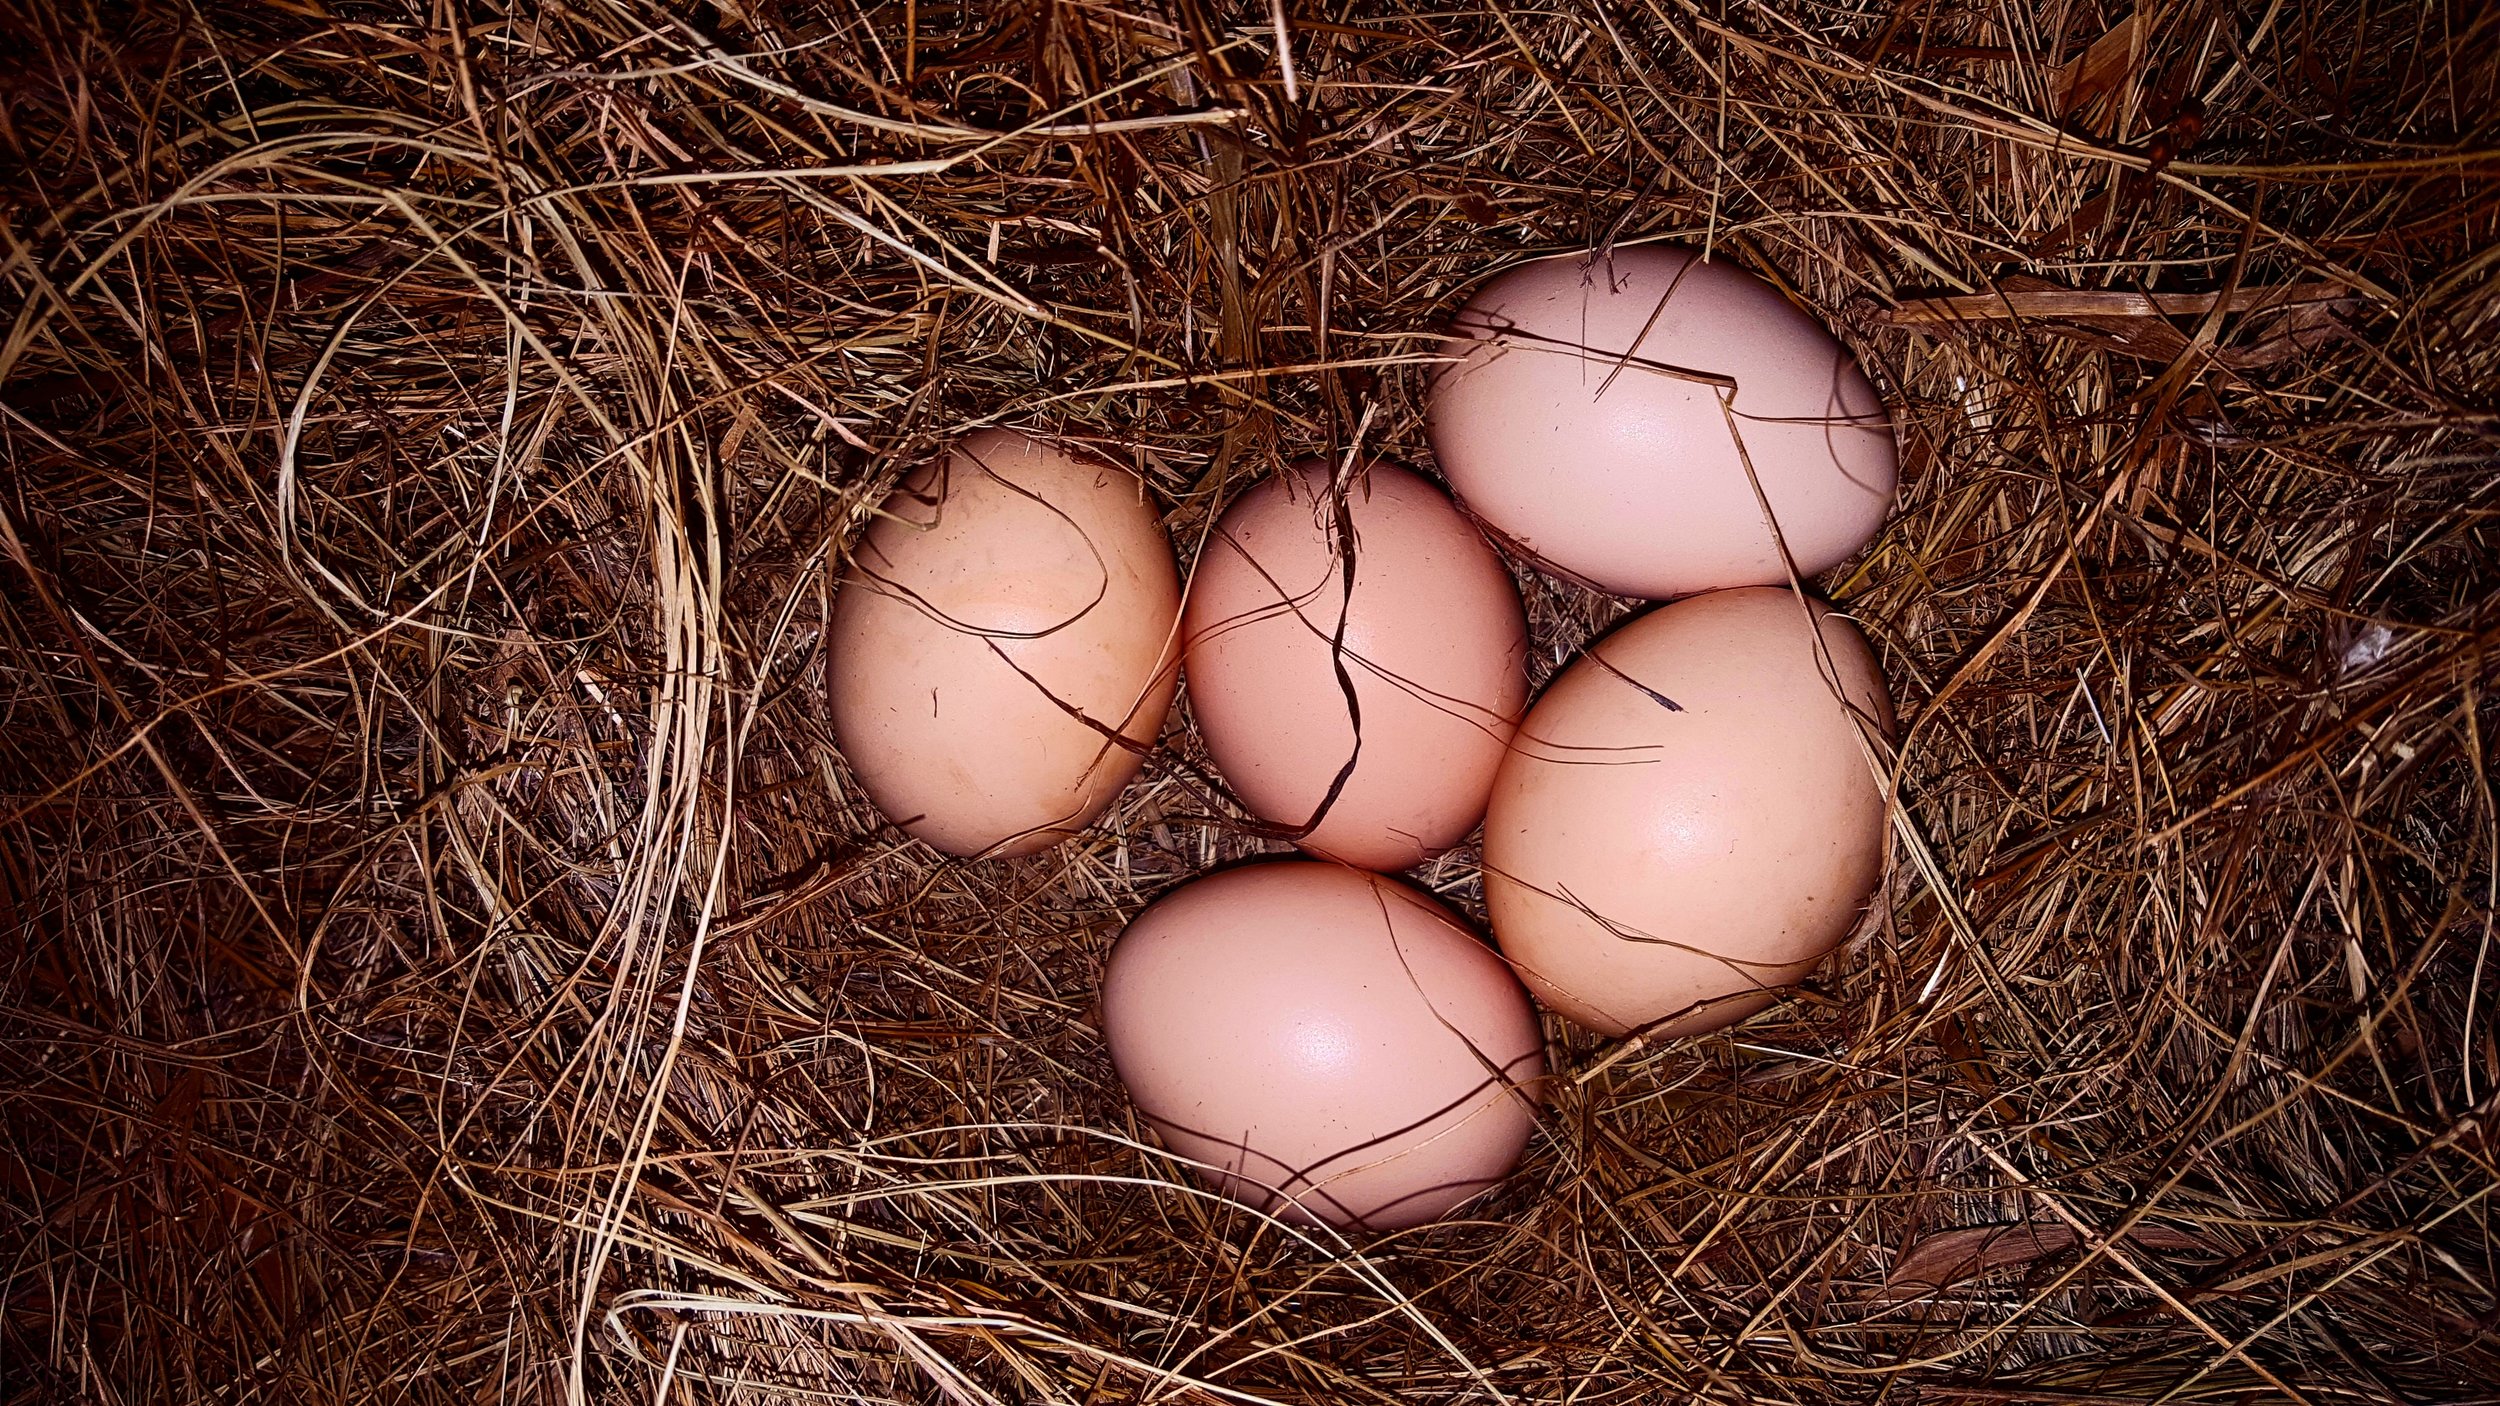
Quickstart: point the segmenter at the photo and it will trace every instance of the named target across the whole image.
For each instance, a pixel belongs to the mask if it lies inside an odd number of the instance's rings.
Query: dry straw
[[[2406,1402],[2500,1401],[2492,653],[2500,641],[2500,12],[2471,0],[1583,0],[1264,4],[775,0],[262,0],[114,6],[11,0],[1,45],[0,893],[0,1401],[245,1402]],[[1350,1245],[1208,1200],[1143,1140],[1110,1077],[1090,1003],[1106,944],[1141,903],[1214,859],[1257,849],[1177,739],[1087,839],[1024,862],[946,863],[881,827],[827,745],[820,636],[831,576],[885,484],[952,435],[997,422],[1089,437],[1143,472],[1185,545],[1245,482],[1349,438],[1416,463],[1428,336],[1477,280],[1529,254],[1678,239],[1772,278],[1843,330],[1898,411],[1907,480],[1898,520],[1827,588],[1877,638],[1904,714],[1889,902],[1815,989],[1721,1036],[1608,1046],[1557,1031],[1565,1081],[1521,1174],[1468,1222]],[[1546,672],[1624,603],[1531,581]],[[1472,903],[1468,854],[1427,878]]]

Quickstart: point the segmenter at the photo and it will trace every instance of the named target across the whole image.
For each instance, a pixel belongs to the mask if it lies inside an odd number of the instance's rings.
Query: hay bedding
[[[2493,737],[2500,14],[2469,2],[1619,3],[1259,6],[635,3],[15,5],[5,39],[6,338],[0,340],[0,752],[5,770],[0,1400],[167,1400],[2408,1402],[2498,1400]],[[1092,438],[1146,475],[1186,545],[1228,496],[1287,456],[1360,442],[1419,463],[1420,357],[1469,282],[1519,256],[1656,237],[1700,241],[1826,311],[1899,409],[1907,479],[1898,520],[1826,588],[1869,623],[1904,709],[1894,873],[1884,910],[1813,990],[1721,1036],[1611,1047],[1558,1030],[1566,1082],[1521,1174],[1469,1222],[1355,1246],[1287,1232],[1194,1193],[1139,1140],[1090,1023],[1094,972],[1123,919],[1207,862],[1255,850],[1175,723],[1172,745],[1088,840],[1024,862],[943,864],[882,828],[828,748],[821,697],[828,568],[902,469],[967,426],[1010,422]],[[1526,575],[1549,669],[1625,606]],[[1465,853],[1425,876],[1463,905],[1476,897]]]

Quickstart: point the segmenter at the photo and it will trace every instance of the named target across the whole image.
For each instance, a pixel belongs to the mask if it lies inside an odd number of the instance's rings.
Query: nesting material
[[[8,8],[0,161],[0,965],[0,1381],[25,1401],[1380,1403],[2432,1402],[2482,1399],[2498,1379],[2493,736],[2500,735],[2495,168],[2500,56],[2480,1],[1434,5],[395,3]],[[960,860],[888,826],[832,736],[838,581],[897,481],[982,430],[1013,425],[1095,449],[1190,561],[1231,503],[1306,455],[1355,453],[1437,473],[1425,416],[1452,319],[1507,268],[1664,246],[1696,247],[1822,323],[1865,373],[1897,436],[1899,493],[1876,539],[1803,583],[1860,624],[1895,695],[1885,817],[1895,862],[1874,919],[1785,1000],[1719,1033],[1614,1040],[1554,1021],[1545,1096],[1514,1173],[1448,1225],[1349,1237],[1250,1215],[1167,1158],[1122,1094],[1094,995],[1118,932],[1191,875],[1288,846],[1252,821],[1179,722],[1083,832],[1032,856]],[[1516,562],[1540,689],[1639,604],[1545,578]],[[1473,924],[1485,916],[1466,841],[1412,877]]]

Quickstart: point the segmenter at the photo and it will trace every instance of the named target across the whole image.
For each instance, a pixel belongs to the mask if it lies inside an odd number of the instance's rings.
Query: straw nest
[[[2500,1378],[2493,711],[2500,453],[2500,14],[2470,1],[1662,0],[1292,5],[584,0],[103,6],[13,0],[4,45],[7,333],[0,340],[0,884],[5,884],[0,1390],[6,1401],[1818,1402],[2489,1401]],[[1143,902],[1214,860],[1264,848],[1206,783],[1183,731],[1086,839],[1022,862],[946,863],[881,826],[827,742],[821,631],[834,569],[885,485],[955,434],[999,422],[1089,438],[1146,475],[1185,545],[1227,499],[1289,456],[1352,444],[1423,464],[1418,399],[1435,329],[1480,278],[1529,254],[1674,238],[1777,280],[1856,347],[1898,414],[1906,481],[1897,520],[1825,589],[1869,625],[1902,708],[1891,879],[1877,914],[1810,991],[1718,1036],[1613,1046],[1555,1028],[1562,1083],[1520,1174],[1465,1222],[1355,1243],[1290,1231],[1198,1193],[1146,1140],[1111,1078],[1090,1002],[1106,946]],[[1529,577],[1545,672],[1628,605]],[[1420,876],[1464,907],[1476,897],[1464,851]]]

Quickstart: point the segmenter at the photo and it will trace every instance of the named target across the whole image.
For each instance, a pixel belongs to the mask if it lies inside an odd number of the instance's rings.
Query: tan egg
[[[1860,717],[1887,734],[1893,718],[1876,661],[1858,629],[1817,602],[1810,628],[1806,606],[1786,588],[1707,593],[1662,607],[1618,627],[1554,682],[1531,710],[1494,787],[1484,838],[1487,906],[1501,948],[1546,1007],[1611,1036],[1675,1017],[1662,1032],[1686,1035],[1728,1024],[1769,1004],[1768,989],[1796,983],[1852,930],[1881,879],[1887,810],[1861,741]]]
[[[1340,522],[1328,464],[1314,459],[1249,490],[1223,515],[1200,555],[1183,618],[1192,711],[1216,768],[1255,815],[1282,826],[1308,825],[1343,772],[1345,781],[1301,846],[1316,853],[1383,871],[1408,868],[1464,838],[1481,817],[1492,781],[1526,698],[1526,625],[1517,589],[1489,543],[1434,485],[1401,467],[1377,462],[1347,488]]]
[[[1215,1169],[1201,1175],[1220,1192],[1290,1219],[1385,1231],[1436,1220],[1506,1176],[1518,1162],[1534,1120],[1532,1097],[1544,1070],[1541,1033],[1531,1004],[1501,959],[1434,900],[1396,881],[1321,861],[1283,860],[1222,871],[1183,886],[1141,912],[1114,947],[1103,982],[1103,1023],[1115,1067],[1138,1107],[1170,1150]]]
[[[1157,514],[1136,476],[1092,454],[1009,431],[980,431],[903,481],[861,542],[836,598],[829,640],[832,717],[837,743],[880,810],[902,830],[952,855],[1016,855],[1038,851],[1085,827],[1136,771],[1159,732],[1175,693],[1179,575]]]
[[[1853,358],[1822,326],[1761,279],[1682,247],[1651,245],[1535,261],[1494,278],[1464,307],[1444,354],[1464,358],[1436,377],[1426,420],[1435,456],[1453,491],[1472,513],[1561,571],[1615,593],[1654,598],[1789,579],[1760,504],[1766,499],[1799,573],[1810,575],[1838,564],[1872,539],[1887,514],[1897,480],[1895,441],[1885,408]]]

